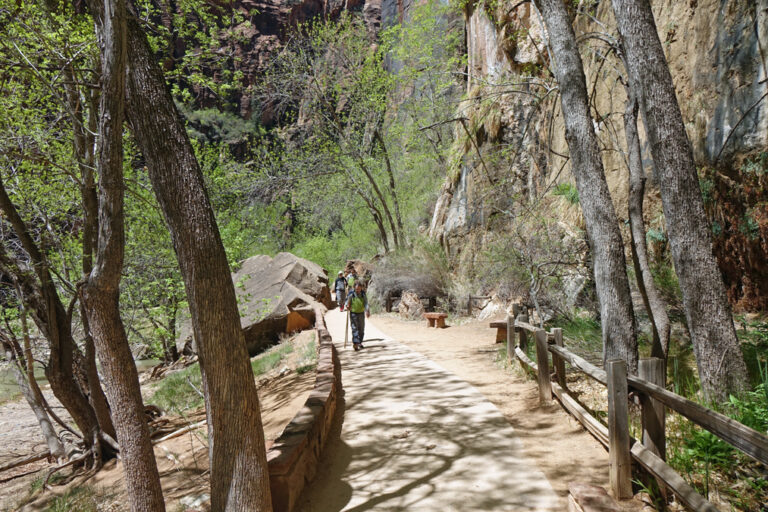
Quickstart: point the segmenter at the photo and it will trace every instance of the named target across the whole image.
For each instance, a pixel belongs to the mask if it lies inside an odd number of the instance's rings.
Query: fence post
[[[392,306],[392,298],[391,293],[388,293],[386,298],[385,305],[385,310],[387,313],[391,312]]]
[[[535,337],[538,369],[538,383],[540,404],[547,404],[551,399],[552,393],[551,388],[550,373],[548,357],[547,340],[547,332],[542,329],[538,329],[535,333]]]
[[[519,330],[519,336],[520,338],[519,345],[522,351],[526,353],[527,347],[527,331],[521,327]],[[517,319],[522,322],[527,323],[528,321],[528,317],[527,313],[521,313]]]
[[[640,396],[642,412],[642,425],[643,429],[642,442],[644,446],[662,459],[666,461],[665,418],[665,407],[662,403],[643,393]],[[665,368],[664,361],[659,358],[640,359],[638,369],[640,378],[657,385],[665,388]]]
[[[617,359],[606,362],[608,397],[609,456],[610,465],[609,474],[610,483],[616,499],[628,499],[632,497],[630,441],[628,421],[628,397],[627,368],[626,361]]]
[[[566,385],[565,362],[561,357],[553,353],[552,356],[553,364],[557,377],[557,381],[561,388],[566,389]],[[562,328],[553,328],[552,332],[554,336],[554,344],[559,347],[564,347]]]
[[[472,297],[470,293],[468,296],[467,307],[467,316],[471,317],[471,316]]]
[[[506,319],[507,325],[506,334],[507,338],[506,342],[507,354],[507,360],[510,361],[514,360],[515,352],[515,317],[514,315],[515,307],[513,307],[513,316],[508,315]]]

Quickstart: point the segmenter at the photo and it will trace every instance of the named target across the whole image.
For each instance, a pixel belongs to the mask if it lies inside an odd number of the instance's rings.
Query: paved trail
[[[513,429],[498,409],[474,388],[427,358],[402,344],[388,338],[367,321],[365,350],[355,353],[350,347],[344,350],[344,315],[335,310],[328,313],[326,321],[341,356],[344,390],[344,419],[338,439],[330,441],[324,455],[324,465],[302,499],[299,509],[304,512],[369,511],[548,511],[563,510],[562,503],[542,473],[521,455],[522,447]]]

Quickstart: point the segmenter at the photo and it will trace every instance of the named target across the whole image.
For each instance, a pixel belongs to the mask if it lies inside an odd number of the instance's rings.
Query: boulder
[[[326,270],[316,264],[289,253],[280,253],[273,258],[265,255],[254,256],[243,261],[239,270],[232,275],[240,311],[241,323],[249,353],[255,355],[278,340],[281,334],[294,332],[310,328],[315,324],[315,310],[324,311],[332,305]],[[192,332],[191,321],[187,320],[182,326],[177,344],[183,348],[185,339],[189,338]]]
[[[484,305],[477,317],[480,321],[498,317],[505,317],[507,313],[506,307],[503,300],[494,294],[491,299]]]
[[[404,291],[402,294],[400,303],[398,305],[398,309],[401,316],[407,319],[415,320],[423,318],[424,308],[419,297],[413,291]]]

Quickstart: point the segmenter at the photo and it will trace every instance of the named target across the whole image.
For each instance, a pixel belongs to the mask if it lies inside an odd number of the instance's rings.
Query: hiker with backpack
[[[349,312],[352,329],[353,343],[354,350],[358,351],[364,347],[362,343],[364,338],[365,318],[370,316],[370,312],[366,293],[360,280],[354,281],[354,289],[347,297],[345,306]]]
[[[334,282],[334,287],[336,295],[336,301],[340,308],[340,311],[344,311],[344,307],[346,296],[346,288],[347,284],[344,275],[342,271],[338,271],[338,276]]]

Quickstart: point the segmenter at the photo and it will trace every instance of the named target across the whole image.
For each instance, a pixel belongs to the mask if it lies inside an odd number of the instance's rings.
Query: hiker
[[[354,289],[355,283],[358,279],[358,277],[354,268],[348,273],[347,278],[347,286],[349,293],[352,293],[353,289]]]
[[[346,281],[344,277],[343,271],[339,271],[338,276],[334,282],[334,287],[336,295],[336,300],[340,308],[340,311],[344,311],[344,305],[346,297]]]
[[[350,315],[350,322],[352,327],[353,345],[354,350],[357,351],[364,348],[362,344],[364,338],[365,318],[370,316],[370,312],[366,294],[363,288],[361,280],[356,280],[354,284],[354,290],[347,296],[346,307]]]

